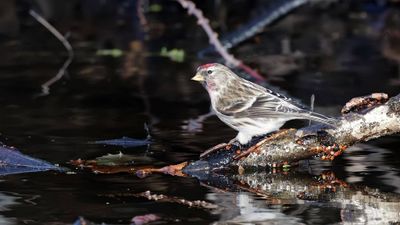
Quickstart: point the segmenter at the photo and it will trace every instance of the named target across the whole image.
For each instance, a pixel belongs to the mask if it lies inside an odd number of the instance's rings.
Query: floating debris
[[[156,221],[160,219],[160,217],[154,214],[145,214],[147,215],[142,215],[133,217],[131,221],[132,223],[132,225],[141,225],[149,223]]]
[[[18,174],[23,173],[37,172],[46,171],[50,170],[63,171],[64,169],[43,160],[37,159],[23,154],[15,148],[6,146],[0,146],[0,175]]]
[[[125,148],[143,146],[148,145],[152,143],[152,142],[149,138],[143,139],[136,139],[124,136],[122,138],[116,139],[103,140],[99,141],[89,142],[91,144],[100,144],[117,146],[121,146]]]

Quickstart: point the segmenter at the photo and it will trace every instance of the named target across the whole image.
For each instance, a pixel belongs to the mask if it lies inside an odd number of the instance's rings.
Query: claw
[[[242,149],[246,147],[236,140],[237,139],[232,139],[228,144],[229,148],[226,149],[232,149],[232,148],[236,149],[240,150],[238,149]],[[233,140],[235,141],[232,141]]]

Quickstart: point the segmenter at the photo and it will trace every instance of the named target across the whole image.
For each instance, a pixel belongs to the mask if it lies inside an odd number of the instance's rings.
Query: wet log
[[[349,101],[342,110],[342,115],[338,120],[337,126],[333,127],[321,124],[308,126],[300,129],[281,130],[275,133],[268,135],[244,151],[238,149],[234,146],[226,144],[219,144],[217,150],[213,151],[196,161],[189,164],[182,170],[191,173],[196,170],[227,168],[231,166],[238,166],[239,168],[252,167],[264,167],[268,166],[275,167],[289,165],[315,156],[323,160],[332,160],[341,154],[347,148],[356,143],[366,141],[383,136],[394,134],[400,132],[400,95],[388,99],[387,95],[383,93],[375,93],[371,95],[355,98]]]

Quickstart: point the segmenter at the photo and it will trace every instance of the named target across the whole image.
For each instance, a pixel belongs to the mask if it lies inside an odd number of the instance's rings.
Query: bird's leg
[[[265,138],[258,142],[254,145],[249,148],[245,151],[244,151],[233,157],[235,161],[236,160],[237,160],[248,155],[253,152],[257,151],[260,146],[265,143],[278,138],[287,134],[291,129],[282,129],[275,132],[269,134],[268,137]]]
[[[232,139],[228,142],[228,145],[235,144],[233,143],[238,142],[238,141],[236,137]]]
[[[236,147],[238,149],[242,149],[244,146],[241,144],[240,143],[237,139],[236,137],[232,139],[228,142],[228,148],[231,149],[232,147]]]
[[[236,140],[238,139],[234,138],[227,143],[222,143],[212,147],[208,149],[204,152],[200,154],[200,158],[203,158],[216,151],[225,147],[227,150],[232,148],[232,146],[236,146],[237,148],[241,148],[240,143]]]

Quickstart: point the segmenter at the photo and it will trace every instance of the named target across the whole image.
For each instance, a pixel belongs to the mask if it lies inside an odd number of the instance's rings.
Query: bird
[[[246,146],[253,138],[279,130],[287,121],[295,119],[302,119],[315,121],[332,126],[335,126],[335,119],[308,110],[303,107],[290,98],[284,96],[271,90],[242,78],[237,75],[227,67],[218,63],[208,63],[198,67],[195,75],[190,79],[200,82],[207,91],[211,101],[211,107],[219,119],[227,125],[238,132],[237,136],[229,142],[239,142],[239,146]]]

